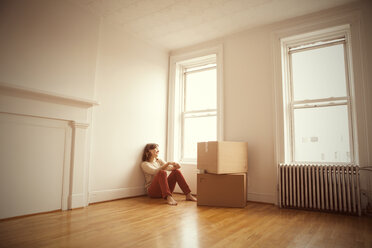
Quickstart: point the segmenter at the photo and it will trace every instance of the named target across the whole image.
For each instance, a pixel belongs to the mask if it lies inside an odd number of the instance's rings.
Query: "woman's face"
[[[148,151],[151,153],[151,157],[153,158],[157,158],[159,153],[159,149],[160,148],[156,147],[155,148]]]

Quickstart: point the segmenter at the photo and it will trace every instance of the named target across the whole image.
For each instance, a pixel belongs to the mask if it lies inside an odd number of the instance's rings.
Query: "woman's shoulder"
[[[142,161],[141,164],[141,166],[145,165],[149,165],[151,163],[147,161]]]
[[[153,166],[155,162],[156,163],[160,165],[162,165],[166,163],[161,159],[157,159],[156,161],[152,162],[147,161],[143,161],[141,162],[141,166]]]

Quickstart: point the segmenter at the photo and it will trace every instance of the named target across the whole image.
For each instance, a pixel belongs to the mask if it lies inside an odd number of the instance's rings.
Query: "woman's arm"
[[[163,160],[159,159],[158,160],[158,161],[161,166],[162,170],[166,170],[171,171],[177,169],[181,168],[180,167],[180,165],[178,163],[174,162],[164,162]]]
[[[173,162],[168,162],[171,166],[172,164],[172,170],[179,169],[181,167],[179,163]]]
[[[142,162],[141,166],[144,172],[148,174],[154,175],[155,174],[160,170],[165,170],[170,171],[181,168],[179,167],[181,166],[177,163],[173,162],[165,162],[159,159],[157,162],[159,163],[160,167],[157,167],[155,166],[151,163],[144,161],[146,162]]]

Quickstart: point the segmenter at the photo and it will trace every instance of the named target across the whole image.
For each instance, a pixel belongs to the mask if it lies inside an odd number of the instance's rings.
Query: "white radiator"
[[[355,165],[343,165],[291,164],[278,164],[279,207],[283,208],[298,208],[337,212],[361,215],[360,191],[359,182],[359,166]]]

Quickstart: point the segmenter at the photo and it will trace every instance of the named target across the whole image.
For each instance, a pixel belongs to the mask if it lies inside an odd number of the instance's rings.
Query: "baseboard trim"
[[[86,206],[86,204],[84,198],[84,194],[71,194],[73,195],[69,196],[70,208],[71,209],[81,208]]]
[[[130,188],[126,188],[114,189],[95,191],[91,191],[89,194],[89,203],[95,203],[109,201],[124,198],[132,197],[141,196],[146,194],[144,187],[134,187]],[[255,193],[248,193],[247,196],[247,201],[258,202],[264,203],[275,204],[275,199],[274,195],[269,194]],[[182,193],[175,190],[174,194],[175,193]]]
[[[60,212],[63,210],[61,209],[56,209],[58,210],[53,210],[42,212],[33,213],[29,214],[13,216],[10,217],[0,218],[0,222],[3,221],[14,220],[26,217],[35,216],[35,215],[48,214],[53,213]]]
[[[247,201],[258,202],[266,203],[275,204],[275,199],[274,195],[269,194],[253,193],[248,193],[247,196]]]
[[[89,203],[94,203],[108,201],[124,198],[138,196],[145,195],[145,191],[144,187],[134,187],[130,188],[126,188],[114,189],[95,191],[91,191],[89,194]]]

